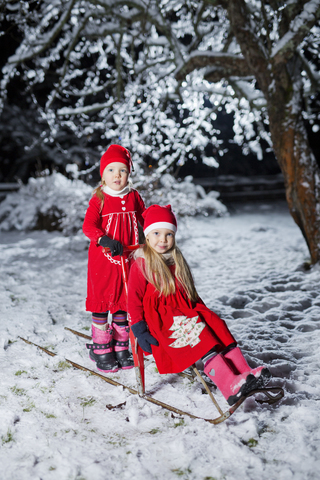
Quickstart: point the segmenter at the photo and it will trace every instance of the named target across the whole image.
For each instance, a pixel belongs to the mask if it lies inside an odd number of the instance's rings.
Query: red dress
[[[141,270],[141,262],[145,262],[143,258],[138,258],[131,268],[129,278],[128,307],[129,321],[131,325],[144,319],[148,325],[150,333],[158,340],[160,346],[152,346],[152,352],[160,373],[175,373],[183,371],[197,361],[213,347],[216,346],[219,352],[229,345],[236,342],[225,322],[221,319],[204,304],[200,298],[196,303],[189,300],[184,290],[176,284],[176,293],[168,296],[160,295],[153,285],[147,282]],[[169,267],[174,272],[174,265]]]
[[[119,256],[112,257],[110,253],[105,253],[103,247],[99,246],[97,242],[100,237],[107,235],[111,238],[119,241],[124,245],[134,245],[139,243],[138,222],[143,226],[144,221],[142,215],[145,209],[144,201],[136,190],[132,189],[127,195],[113,196],[104,193],[105,197],[103,209],[100,213],[100,200],[94,195],[89,202],[83,225],[83,232],[90,240],[88,256],[88,268],[87,289],[86,310],[99,313],[109,311],[113,313],[119,310],[127,311],[127,301],[123,284],[120,260]],[[131,266],[132,260],[128,258],[129,253],[125,254],[127,267]]]

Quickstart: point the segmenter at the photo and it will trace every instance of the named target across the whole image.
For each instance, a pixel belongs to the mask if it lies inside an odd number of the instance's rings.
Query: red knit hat
[[[145,236],[151,231],[158,228],[165,228],[171,230],[175,233],[177,230],[177,221],[175,215],[172,210],[171,205],[161,206],[157,205],[153,205],[146,209],[142,215],[144,219],[144,232]]]
[[[104,170],[108,164],[115,162],[119,162],[125,164],[128,168],[130,173],[131,173],[133,165],[130,152],[125,148],[119,145],[113,144],[115,145],[110,145],[106,152],[102,156],[100,162],[100,175],[102,179],[102,177]]]

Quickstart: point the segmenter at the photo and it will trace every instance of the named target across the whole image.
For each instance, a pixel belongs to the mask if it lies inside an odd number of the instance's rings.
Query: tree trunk
[[[290,57],[284,56],[273,56],[260,42],[253,29],[249,27],[251,19],[245,0],[229,0],[228,7],[228,12],[231,25],[249,69],[253,72],[267,101],[271,137],[275,154],[285,179],[286,195],[291,215],[301,230],[309,249],[312,263],[320,262],[320,170],[309,144],[306,129],[303,122],[302,107],[303,103],[302,92],[302,75],[303,66],[299,57],[294,50]]]
[[[317,263],[320,259],[320,170],[309,144],[306,129],[303,122],[301,107],[301,97],[298,105],[296,96],[291,98],[291,102],[282,101],[282,112],[279,108],[279,96],[275,95],[269,102],[269,118],[271,135],[274,151],[285,179],[286,196],[291,215],[301,230],[309,249],[312,263]]]

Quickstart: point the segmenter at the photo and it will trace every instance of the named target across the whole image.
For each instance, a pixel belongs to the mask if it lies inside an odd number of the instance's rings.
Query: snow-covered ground
[[[199,292],[209,307],[225,319],[253,367],[264,361],[273,374],[272,385],[281,385],[285,391],[285,398],[275,405],[259,405],[251,397],[225,423],[215,426],[204,421],[174,415],[118,387],[111,386],[97,377],[67,366],[65,357],[91,369],[95,365],[89,360],[84,340],[65,330],[66,326],[89,334],[90,314],[85,312],[87,244],[84,236],[66,237],[58,233],[36,232],[2,232],[0,243],[0,343],[1,384],[0,389],[0,479],[5,480],[55,480],[156,479],[235,480],[246,479],[273,480],[303,480],[319,478],[320,466],[320,335],[319,267],[306,271],[301,267],[309,254],[300,232],[293,222],[284,203],[244,205],[232,210],[230,216],[221,218],[201,217],[187,219],[179,223],[178,242],[192,266]],[[147,392],[156,398],[197,415],[213,418],[218,414],[199,382],[173,375],[159,376],[153,363],[148,363],[146,370]],[[114,373],[116,381],[135,387],[134,370]],[[23,337],[56,353],[54,358],[18,338]],[[123,402],[123,406],[110,411],[105,405],[117,405]],[[217,392],[217,399],[227,408],[222,396]]]

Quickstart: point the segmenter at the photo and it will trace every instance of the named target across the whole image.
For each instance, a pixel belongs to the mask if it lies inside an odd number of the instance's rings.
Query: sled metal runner
[[[224,412],[215,400],[206,383],[194,365],[193,368],[197,376],[202,378],[201,382],[206,385],[206,389],[209,394],[210,391],[210,397],[220,414],[217,418],[211,419],[200,417],[174,407],[145,394],[139,395],[139,391],[114,380],[65,358],[66,363],[67,362],[77,369],[88,372],[100,378],[106,382],[114,386],[120,386],[132,394],[138,395],[142,398],[147,401],[174,413],[183,416],[187,416],[194,419],[200,419],[212,424],[218,424],[223,422],[229,418],[240,406],[247,398],[256,394],[263,394],[264,398],[255,400],[260,403],[265,403],[272,404],[278,402],[284,395],[284,390],[280,387],[271,387],[254,390],[247,395],[242,397],[232,406]],[[41,346],[22,337],[18,337],[27,344],[35,346],[50,356],[55,357],[57,354]],[[119,408],[124,405],[124,403],[113,406],[107,405],[107,409],[114,409]],[[66,328],[68,330],[74,333],[77,331]],[[79,336],[84,336],[84,334],[80,334]]]

